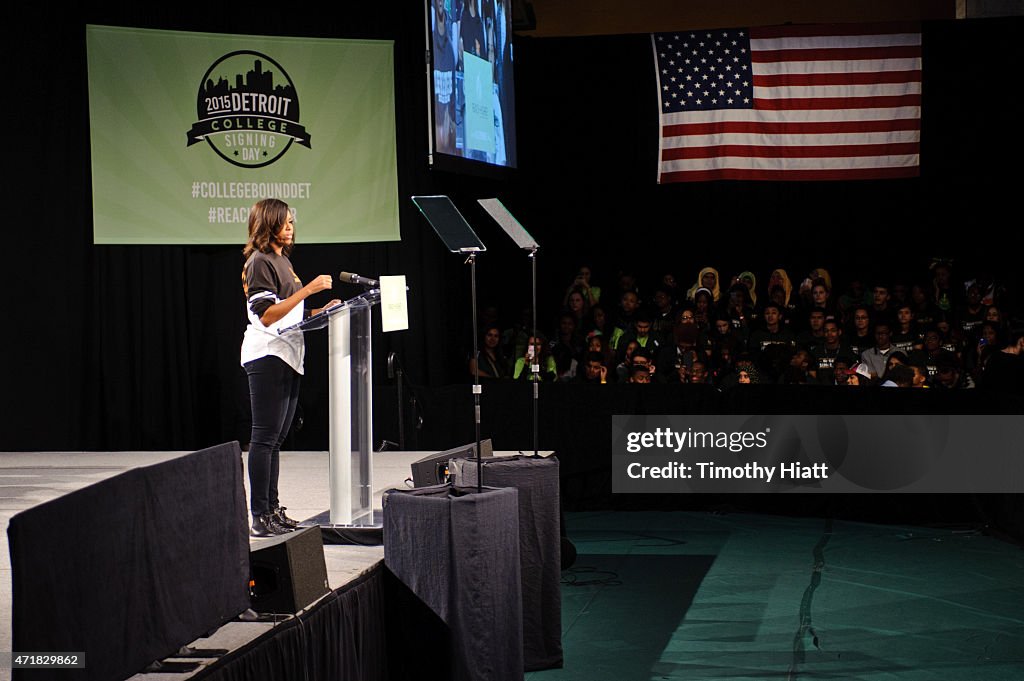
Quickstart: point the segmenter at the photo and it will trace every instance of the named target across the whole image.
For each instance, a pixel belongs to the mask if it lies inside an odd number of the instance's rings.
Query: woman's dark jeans
[[[248,378],[252,411],[252,427],[248,460],[248,471],[250,490],[250,507],[253,517],[267,513],[279,506],[278,489],[280,448],[290,429],[297,403],[301,376],[277,356],[266,356],[244,364]]]

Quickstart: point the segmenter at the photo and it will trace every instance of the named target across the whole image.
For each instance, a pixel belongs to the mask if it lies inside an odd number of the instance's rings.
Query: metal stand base
[[[383,515],[381,510],[374,510],[372,521],[359,525],[351,525],[331,524],[330,519],[330,510],[321,513],[300,523],[300,528],[320,526],[322,538],[325,545],[353,545],[374,546],[383,545]]]

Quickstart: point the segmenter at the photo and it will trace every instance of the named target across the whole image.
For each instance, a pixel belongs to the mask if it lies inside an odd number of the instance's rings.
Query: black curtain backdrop
[[[924,101],[921,178],[901,181],[832,183],[723,182],[664,186],[654,185],[657,147],[656,97],[648,38],[642,35],[560,39],[521,39],[515,41],[520,170],[504,181],[428,170],[423,11],[415,5],[346,4],[339,13],[313,9],[269,14],[257,8],[190,4],[73,9],[68,15],[21,8],[12,16],[11,127],[15,200],[6,229],[14,306],[2,344],[9,367],[4,383],[0,450],[107,449],[191,449],[231,439],[247,440],[247,390],[237,355],[245,320],[238,282],[244,233],[235,247],[93,246],[92,237],[85,23],[236,33],[395,40],[401,243],[349,245],[302,245],[292,255],[302,277],[345,269],[371,275],[406,273],[410,287],[410,330],[375,337],[376,380],[385,384],[383,357],[396,351],[413,383],[435,387],[462,378],[470,340],[468,267],[445,251],[406,196],[449,193],[492,249],[479,260],[481,301],[498,305],[506,324],[529,302],[529,263],[474,206],[477,198],[498,196],[542,244],[540,259],[541,324],[547,329],[580,262],[592,262],[597,281],[610,291],[617,268],[632,267],[645,281],[671,270],[688,287],[701,266],[712,264],[725,273],[749,269],[764,275],[780,264],[799,277],[814,266],[828,267],[839,284],[852,273],[923,274],[931,255],[954,256],[961,276],[990,263],[1008,284],[1020,291],[1019,259],[1006,238],[1019,228],[1017,164],[1024,146],[1017,129],[1024,107],[1010,92],[1013,68],[1022,61],[1021,19],[975,20],[924,24]],[[290,443],[297,448],[326,448],[326,334],[311,335],[301,405],[305,427]]]

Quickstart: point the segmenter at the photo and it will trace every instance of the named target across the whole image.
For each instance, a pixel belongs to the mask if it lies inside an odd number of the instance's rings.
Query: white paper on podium
[[[408,329],[407,289],[405,275],[380,276],[381,305],[382,313],[382,331],[387,332]]]

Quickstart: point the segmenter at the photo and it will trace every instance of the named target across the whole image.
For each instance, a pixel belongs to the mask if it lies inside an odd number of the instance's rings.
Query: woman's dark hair
[[[248,223],[248,240],[243,250],[243,255],[246,259],[255,252],[270,253],[276,236],[289,217],[290,211],[288,204],[277,199],[263,199],[255,204],[250,211]],[[283,251],[286,256],[290,254],[294,243],[294,238],[292,243],[285,245]]]

